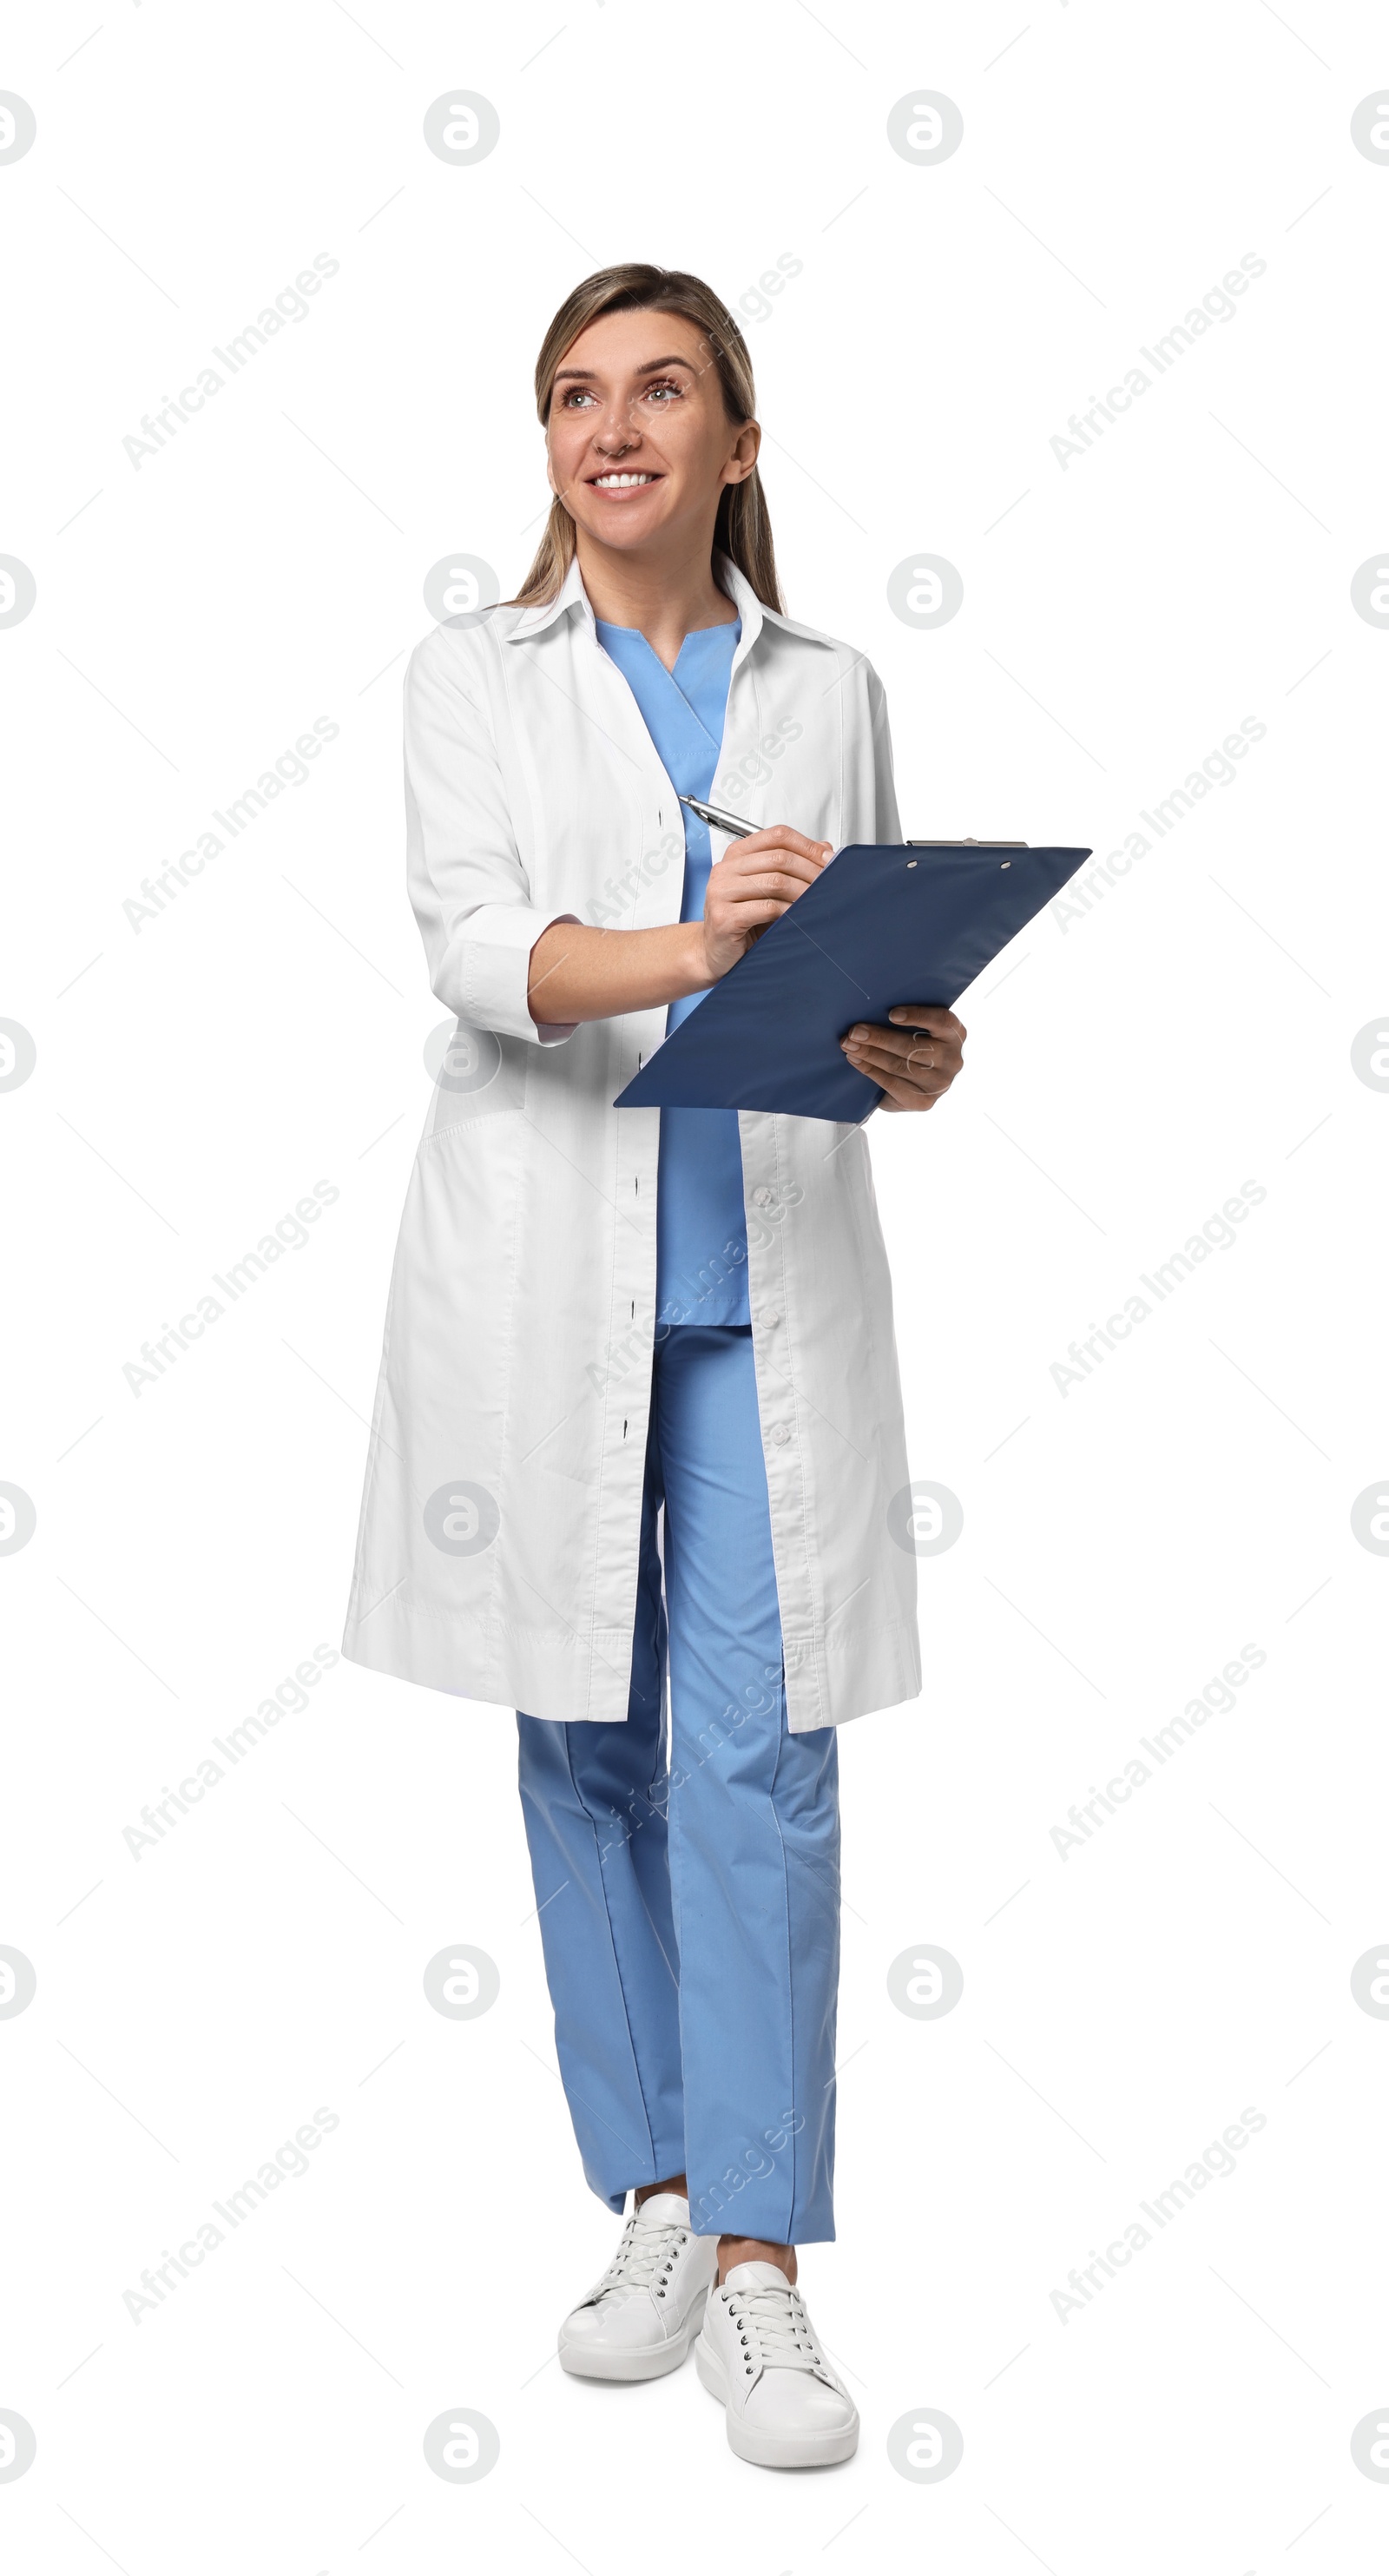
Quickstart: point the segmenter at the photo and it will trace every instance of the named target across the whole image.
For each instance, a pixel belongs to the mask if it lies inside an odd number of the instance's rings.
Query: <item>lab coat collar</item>
[[[718,552],[714,559],[715,578],[737,608],[741,622],[741,631],[730,668],[730,681],[734,670],[747,658],[761,630],[764,620],[773,614],[758,597],[745,576],[728,555]]]
[[[576,606],[580,606],[591,630],[594,626],[593,612],[583,585],[577,555],[574,556],[560,590],[551,601],[529,604],[521,613],[508,635],[509,642],[528,640],[539,634]]]
[[[720,553],[715,556],[716,577],[738,609],[742,624],[742,631],[733,666],[745,657],[765,625],[836,651],[833,638],[792,619],[763,602],[755,592],[746,577],[727,555]]]

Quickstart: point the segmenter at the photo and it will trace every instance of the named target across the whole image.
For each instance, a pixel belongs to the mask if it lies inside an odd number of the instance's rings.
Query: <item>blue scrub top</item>
[[[741,1149],[737,1111],[666,1108],[661,1113],[658,1175],[656,1312],[659,1324],[746,1325],[750,1323]],[[708,800],[721,748],[732,659],[742,628],[738,621],[687,633],[672,673],[640,631],[596,621],[599,642],[627,679],[660,760],[677,793]],[[708,827],[682,806],[686,851],[681,921],[701,920],[712,858]],[[669,1005],[667,1035],[703,998],[698,992]]]

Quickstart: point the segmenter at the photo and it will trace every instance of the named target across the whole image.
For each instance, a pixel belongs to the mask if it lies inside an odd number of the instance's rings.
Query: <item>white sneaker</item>
[[[675,2191],[650,2194],[627,2220],[614,2261],[584,2301],[566,2317],[560,2330],[558,2350],[562,2368],[574,2374],[618,2381],[645,2380],[676,2369],[686,2358],[717,2271],[717,2238],[690,2234],[688,2199]]]
[[[792,2468],[843,2462],[855,2453],[860,2421],[852,2400],[820,2349],[800,2295],[776,2264],[751,2260],[735,2266],[724,2282],[711,2289],[696,2352],[696,2368],[703,2385],[725,2404],[729,2445],[739,2457],[767,2467]]]

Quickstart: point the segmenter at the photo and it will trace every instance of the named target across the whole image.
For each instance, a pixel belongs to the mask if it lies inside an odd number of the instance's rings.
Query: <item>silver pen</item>
[[[735,838],[748,837],[765,828],[695,798],[681,795],[679,801],[689,807],[699,819]]]

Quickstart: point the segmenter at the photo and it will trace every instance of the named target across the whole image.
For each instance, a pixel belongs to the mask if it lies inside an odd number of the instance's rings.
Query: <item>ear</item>
[[[760,425],[755,422],[746,422],[741,428],[723,472],[723,482],[728,485],[735,485],[749,478],[755,469],[761,442]]]

